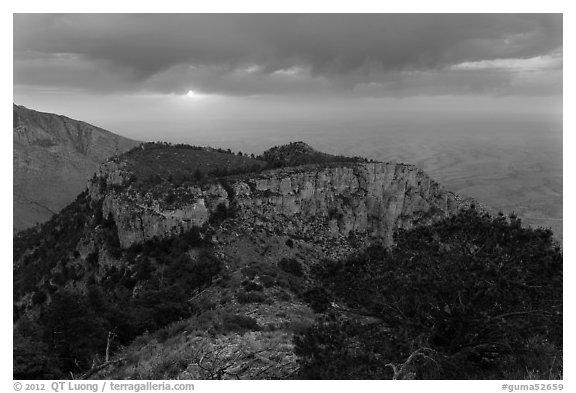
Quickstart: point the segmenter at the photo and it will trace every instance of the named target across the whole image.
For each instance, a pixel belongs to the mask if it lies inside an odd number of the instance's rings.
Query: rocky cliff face
[[[205,191],[195,186],[186,190],[188,203],[174,207],[163,206],[157,201],[151,200],[145,197],[136,197],[132,195],[114,193],[105,196],[103,200],[103,213],[106,216],[111,213],[117,225],[120,243],[124,248],[154,238],[164,238],[180,234],[194,227],[199,227],[208,221],[212,212],[216,211],[217,206],[222,203],[226,208],[228,205],[227,192],[219,185],[214,185]]]
[[[177,234],[208,221],[219,205],[232,208],[239,228],[257,228],[276,233],[309,240],[326,239],[335,239],[353,234],[363,237],[382,240],[385,244],[391,244],[394,229],[408,228],[418,223],[428,223],[454,213],[469,202],[446,190],[416,167],[402,164],[378,163],[357,163],[325,165],[314,165],[272,170],[230,181],[227,191],[220,183],[201,187],[187,187],[176,190],[180,193],[178,204],[165,203],[161,198],[155,198],[149,193],[142,195],[129,187],[121,191],[114,190],[114,186],[125,184],[130,175],[119,164],[109,163],[104,165],[89,185],[90,194],[94,200],[102,200],[104,215],[112,214],[116,222],[121,246],[126,247],[156,237],[161,238]]]
[[[348,236],[353,233],[383,240],[386,245],[391,243],[394,229],[408,228],[417,223],[428,223],[457,211],[464,202],[456,195],[445,190],[422,171],[414,166],[384,163],[363,163],[316,169],[293,169],[270,172],[259,178],[234,183],[236,199],[244,222],[250,225],[265,225],[271,230],[284,232],[292,236],[307,238]]]
[[[13,190],[14,204],[13,208],[14,230],[20,230],[45,221],[72,201],[86,187],[86,182],[98,168],[99,164],[116,154],[123,152],[135,146],[138,142],[127,139],[86,123],[55,114],[38,112],[21,106],[13,105]]]

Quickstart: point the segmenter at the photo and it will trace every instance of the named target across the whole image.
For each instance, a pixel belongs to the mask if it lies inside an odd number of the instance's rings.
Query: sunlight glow
[[[193,90],[189,90],[184,97],[196,100],[199,99],[203,98],[203,95],[202,95],[198,93]]]

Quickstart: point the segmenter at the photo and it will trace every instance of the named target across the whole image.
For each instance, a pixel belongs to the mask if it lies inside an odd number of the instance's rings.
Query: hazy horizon
[[[160,116],[147,123],[140,119],[132,121],[129,117],[123,122],[103,118],[95,121],[53,109],[58,113],[97,125],[115,133],[142,141],[158,141],[227,148],[237,151],[258,154],[273,146],[301,140],[322,151],[330,153],[365,157],[388,162],[402,162],[416,165],[452,191],[475,198],[492,208],[521,214],[527,223],[542,226],[551,226],[558,238],[562,240],[562,118],[550,113],[525,113],[521,115],[492,111],[488,117],[483,110],[465,114],[461,111],[419,112],[412,115],[399,111],[389,113],[364,111],[362,120],[352,117],[344,118],[346,113],[334,112],[333,116],[281,119],[226,118],[230,123],[218,124],[202,129],[190,124],[174,122]]]
[[[292,124],[318,122],[329,117],[361,123],[375,117],[387,122],[387,116],[410,118],[437,114],[448,118],[478,114],[493,116],[504,114],[521,118],[527,115],[561,116],[563,51],[561,14],[14,14],[14,102],[36,109],[65,114],[112,129],[126,136],[146,140],[155,138],[160,125],[165,138],[180,138],[214,132],[232,132],[238,126],[274,129],[278,123]]]

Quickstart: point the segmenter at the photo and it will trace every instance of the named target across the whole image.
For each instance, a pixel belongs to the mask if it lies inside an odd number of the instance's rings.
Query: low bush
[[[289,258],[282,258],[278,264],[278,267],[284,271],[298,277],[302,277],[304,275],[304,271],[301,263],[296,260],[297,259]]]
[[[259,292],[256,292],[253,291],[249,292],[242,292],[236,296],[239,303],[243,304],[254,303],[265,303],[270,301],[265,295]]]
[[[284,301],[290,301],[292,300],[292,296],[286,291],[282,289],[278,291],[277,296],[278,299]]]
[[[260,281],[265,288],[270,288],[276,285],[276,281],[275,278],[269,275],[264,275],[260,277]]]
[[[171,356],[165,357],[161,357],[159,361],[153,367],[151,371],[151,375],[146,379],[172,379],[176,377],[188,367],[189,361],[183,354],[178,353]]]
[[[246,292],[256,291],[261,292],[263,291],[263,286],[253,281],[244,281],[242,284]]]
[[[225,314],[223,317],[223,323],[222,327],[225,332],[230,332],[259,331],[260,327],[255,319],[251,317],[245,315],[233,314]]]
[[[189,323],[186,319],[181,321],[177,321],[168,325],[164,328],[160,329],[156,334],[159,343],[163,343],[170,338],[174,337],[183,332],[187,329]]]
[[[304,301],[306,301],[315,312],[320,313],[326,312],[330,306],[331,302],[331,298],[327,291],[322,287],[314,287],[303,293],[302,297]]]
[[[42,304],[47,300],[47,296],[45,292],[41,290],[37,290],[33,295],[31,300],[34,305],[37,305]]]
[[[285,277],[279,278],[277,282],[278,286],[287,289],[296,295],[300,295],[306,288],[304,283],[301,277],[297,277],[290,274],[286,274]]]
[[[246,266],[241,269],[242,273],[248,278],[252,280],[257,276],[269,275],[270,276],[275,277],[278,275],[277,268],[271,264],[259,262],[252,262],[250,265]]]

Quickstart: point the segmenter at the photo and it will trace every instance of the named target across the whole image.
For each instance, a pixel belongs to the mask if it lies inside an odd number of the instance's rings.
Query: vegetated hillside
[[[348,157],[340,155],[338,156],[317,151],[302,141],[297,142],[292,142],[288,144],[274,147],[264,152],[259,158],[269,163],[270,167],[278,167],[295,166],[307,164],[318,164],[332,162],[369,162],[369,160],[361,157]]]
[[[346,161],[267,170],[272,164],[212,149],[149,143],[103,165],[77,200],[43,226],[23,232],[14,238],[14,376],[20,378],[81,378],[146,379],[189,378],[197,379],[332,378],[340,371],[342,378],[386,378],[394,375],[379,369],[384,346],[358,353],[351,343],[364,341],[364,327],[374,327],[377,338],[389,333],[389,322],[381,324],[380,305],[388,303],[389,292],[378,292],[391,279],[375,265],[353,264],[341,270],[342,262],[371,245],[388,244],[390,235],[403,227],[414,235],[400,244],[429,259],[409,258],[399,268],[410,270],[413,262],[418,274],[398,273],[414,282],[398,282],[398,292],[423,287],[411,293],[414,300],[422,294],[423,301],[445,301],[426,292],[452,292],[447,283],[428,280],[436,275],[436,257],[445,262],[439,277],[454,277],[457,272],[466,272],[461,252],[478,255],[478,276],[510,266],[521,280],[524,267],[531,278],[516,285],[539,288],[535,273],[552,280],[542,299],[521,301],[524,292],[503,292],[498,283],[494,288],[513,300],[499,311],[520,317],[545,304],[558,306],[559,251],[555,251],[547,233],[521,230],[518,222],[484,222],[466,214],[445,230],[443,222],[471,204],[446,191],[414,166]],[[441,352],[429,330],[438,316],[435,312],[409,321],[424,324],[421,342],[417,330],[399,331],[394,340],[400,349],[385,360],[399,364],[407,350],[420,343]],[[558,354],[556,336],[558,313],[547,321],[549,329],[528,330],[516,343],[526,339],[543,349]],[[348,370],[332,359],[332,347],[317,349],[319,341],[343,337],[343,359],[352,359],[363,371]],[[417,378],[462,377],[473,374],[437,373],[409,369]],[[358,324],[321,330],[325,320],[341,324],[350,314]],[[492,306],[473,303],[483,299],[462,297],[467,311],[480,305],[490,312]],[[330,266],[326,259],[336,264],[329,281],[317,266]],[[525,267],[514,257],[516,249],[526,250]],[[450,329],[448,334],[470,334],[465,325],[461,330]],[[496,235],[488,238],[474,235],[476,229]],[[321,367],[310,351],[327,360]],[[422,224],[434,224],[430,233],[420,228]],[[428,249],[413,240],[431,241]],[[408,319],[414,311],[399,309]],[[498,325],[508,326],[508,319],[498,319]],[[552,255],[550,264],[538,257]],[[493,377],[489,370],[476,376]],[[545,340],[553,340],[554,347],[546,347]],[[349,281],[348,270],[358,279]],[[357,305],[359,297],[370,302]],[[427,308],[445,307],[435,303]],[[510,343],[494,336],[503,345]],[[317,366],[327,370],[318,374]]]
[[[267,166],[267,162],[246,155],[233,153],[230,149],[226,150],[180,144],[174,145],[160,142],[142,144],[116,159],[116,161],[126,163],[125,169],[133,175],[138,186],[150,185],[166,181],[175,185],[180,185],[185,182],[194,183],[207,182],[221,176],[225,176],[237,173],[256,172]]]
[[[130,174],[131,178],[125,184],[132,184],[141,191],[146,190],[157,184],[164,182],[177,186],[184,185],[205,184],[215,181],[219,178],[244,174],[256,174],[263,170],[295,166],[315,164],[336,165],[347,163],[368,162],[366,158],[337,156],[319,152],[303,142],[294,142],[286,145],[273,147],[259,156],[233,152],[229,149],[214,148],[159,142],[151,142],[140,145],[121,155],[115,157],[112,161],[122,165],[123,170]]]
[[[563,264],[561,251],[550,230],[523,228],[518,217],[490,216],[472,208],[435,224],[398,232],[395,245],[389,249],[374,247],[337,263],[325,262],[313,266],[312,273],[318,285],[310,291],[310,301],[314,309],[324,314],[315,324],[297,335],[295,352],[299,355],[300,376],[309,379],[381,379],[562,379]],[[369,324],[356,316],[366,316],[372,319]]]
[[[20,230],[48,220],[51,216],[73,201],[76,196],[84,189],[87,181],[98,168],[100,164],[112,156],[123,152],[135,146],[138,142],[119,136],[98,127],[60,115],[35,111],[21,106],[13,105],[13,204],[14,231]]]

